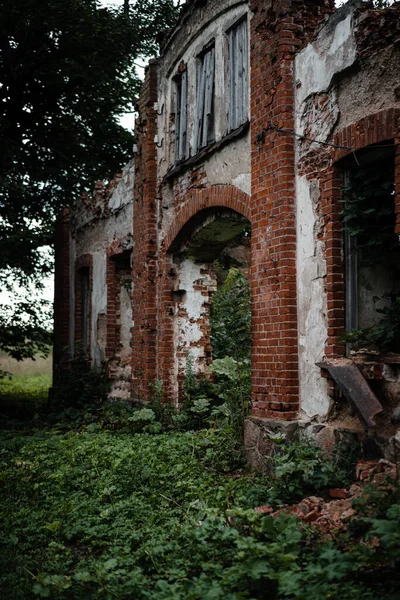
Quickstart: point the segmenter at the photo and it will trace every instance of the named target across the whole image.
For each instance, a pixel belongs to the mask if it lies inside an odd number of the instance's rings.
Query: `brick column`
[[[157,132],[156,114],[152,107],[157,98],[157,61],[150,61],[139,102],[139,117],[136,124],[136,131],[138,150],[135,159],[134,218],[133,231],[133,306],[132,361],[132,396],[144,399],[148,398],[149,386],[156,378],[156,292],[157,252],[156,209],[157,185],[157,173],[156,150],[154,138]]]
[[[252,293],[252,338],[253,342],[252,363],[252,389],[253,397],[252,412],[255,416],[292,418],[296,417],[298,408],[298,349],[297,326],[296,272],[295,173],[295,148],[293,135],[288,133],[294,129],[294,94],[293,63],[295,55],[312,37],[317,26],[333,8],[333,2],[327,1],[251,0],[250,7],[254,14],[250,25],[251,69],[251,136],[252,150],[251,161],[252,183],[252,263],[250,272]],[[279,133],[274,128],[287,130]]]

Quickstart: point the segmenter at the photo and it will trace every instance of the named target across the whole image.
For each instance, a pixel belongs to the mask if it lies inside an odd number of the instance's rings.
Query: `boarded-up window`
[[[195,147],[197,151],[214,141],[214,103],[213,99],[214,93],[215,50],[213,46],[199,58],[197,78],[197,95],[196,112],[195,135]]]
[[[187,71],[183,71],[175,80],[175,99],[176,111],[175,118],[176,126],[175,130],[176,134],[175,139],[175,164],[185,160],[188,156],[187,131]]]
[[[247,26],[247,21],[244,20],[228,31],[229,43],[229,93],[228,116],[228,125],[229,131],[234,130],[248,120],[248,49]]]

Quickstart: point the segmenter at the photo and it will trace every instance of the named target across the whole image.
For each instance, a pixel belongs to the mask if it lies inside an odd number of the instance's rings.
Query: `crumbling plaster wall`
[[[217,3],[209,2],[202,6],[193,7],[174,32],[162,50],[162,55],[158,62],[158,110],[163,113],[158,116],[158,137],[161,148],[157,148],[158,180],[160,192],[159,211],[160,224],[159,239],[161,243],[174,219],[176,209],[180,208],[185,201],[185,196],[188,190],[194,187],[203,187],[220,184],[234,185],[246,193],[250,193],[250,139],[248,130],[233,139],[213,152],[208,153],[192,166],[183,169],[173,177],[167,180],[166,176],[174,166],[174,145],[175,135],[174,112],[174,78],[182,62],[186,65],[188,77],[187,121],[190,157],[193,161],[195,154],[194,147],[198,57],[204,47],[214,41],[215,47],[214,112],[215,144],[220,143],[228,133],[227,113],[228,109],[228,69],[229,59],[226,30],[248,11],[247,2],[226,0]]]
[[[296,103],[296,135],[331,143],[333,136],[343,128],[370,114],[399,105],[399,89],[400,79],[398,66],[400,59],[398,44],[384,44],[373,53],[366,40],[367,34],[363,30],[363,23],[367,17],[371,20],[371,7],[358,0],[352,0],[332,14],[315,40],[296,56],[295,63]],[[297,239],[297,262],[300,398],[301,413],[305,418],[316,417],[323,420],[328,417],[331,404],[327,381],[321,377],[320,369],[315,364],[323,359],[326,345],[327,333],[327,296],[324,282],[326,275],[325,248],[321,231],[325,225],[319,215],[320,195],[318,169],[322,173],[326,166],[332,164],[331,147],[297,138],[296,149]],[[384,38],[385,26],[384,12],[373,11],[376,28],[383,27],[380,36]],[[390,19],[393,26],[393,14]]]
[[[107,251],[112,244],[120,240],[126,250],[132,247],[134,166],[132,160],[125,167],[122,173],[105,189],[100,181],[92,197],[83,198],[79,210],[73,213],[72,226],[72,235],[70,259],[71,274],[70,299],[70,341],[72,353],[74,346],[75,316],[75,264],[77,259],[85,254],[93,255],[93,264],[91,304],[91,337],[90,342],[92,366],[99,369],[105,358],[106,338],[107,290],[106,276],[107,268]],[[127,309],[120,315],[123,321],[131,320],[131,306],[125,302],[123,306]],[[125,327],[131,327],[131,323],[125,323]]]
[[[209,313],[212,292],[217,288],[210,264],[206,264],[199,257],[185,258],[169,253],[166,240],[178,220],[184,226],[181,217],[184,207],[194,201],[192,191],[201,189],[209,190],[214,186],[234,186],[243,193],[250,194],[250,136],[248,122],[233,133],[228,131],[229,66],[228,29],[248,14],[248,2],[241,0],[221,0],[221,2],[194,2],[188,5],[179,25],[169,36],[161,51],[161,57],[150,66],[157,70],[157,94],[158,112],[156,116],[158,145],[156,149],[157,179],[157,238],[159,279],[157,279],[158,315],[157,341],[158,345],[158,366],[157,377],[168,381],[168,394],[176,401],[185,375],[188,351],[192,354],[195,372],[204,372],[211,355]],[[213,108],[215,141],[197,153],[195,149],[195,118],[199,56],[211,43],[215,47],[215,57]],[[189,153],[188,158],[183,164],[175,164],[175,77],[183,66],[186,70],[188,82],[187,99],[187,129]],[[226,204],[226,197],[221,196],[221,206]],[[185,294],[174,293],[185,289]],[[160,297],[165,304],[162,309]],[[171,278],[171,269],[176,275]]]
[[[189,355],[198,373],[205,373],[210,355],[210,333],[209,312],[212,293],[216,291],[217,286],[216,277],[210,265],[199,263],[190,258],[186,258],[176,265],[177,274],[174,295],[174,354],[176,358],[173,372],[171,376],[171,387],[174,391],[175,399],[179,398],[179,387],[183,384],[186,374]]]

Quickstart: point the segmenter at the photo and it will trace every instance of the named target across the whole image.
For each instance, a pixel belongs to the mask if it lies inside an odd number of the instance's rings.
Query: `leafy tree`
[[[40,249],[52,243],[54,217],[62,206],[72,202],[98,178],[107,179],[122,166],[130,156],[133,138],[117,121],[123,111],[131,111],[134,95],[138,93],[140,82],[135,69],[135,58],[154,53],[156,32],[172,25],[177,13],[173,0],[139,0],[131,4],[126,0],[117,8],[101,7],[98,0],[22,0],[15,2],[0,0],[0,137],[1,141],[0,166],[0,286],[12,290],[15,282],[26,287],[29,283],[40,288],[42,278],[51,271],[51,261]],[[24,354],[32,355],[43,340],[42,313],[31,306],[28,314],[6,314],[3,306],[0,313],[0,347],[21,359],[20,348],[27,336],[21,323],[31,323],[30,342]]]

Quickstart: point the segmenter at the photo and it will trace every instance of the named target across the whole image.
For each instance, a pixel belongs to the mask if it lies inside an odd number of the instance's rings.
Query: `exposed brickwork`
[[[106,358],[111,359],[116,356],[118,349],[118,345],[120,338],[117,322],[117,314],[119,310],[119,299],[122,282],[126,275],[117,265],[116,258],[126,251],[130,246],[130,240],[126,237],[114,240],[107,250],[106,280],[107,290],[107,335]]]
[[[295,218],[295,151],[293,138],[267,130],[271,125],[294,130],[294,98],[293,61],[295,54],[306,44],[326,15],[333,11],[333,2],[297,1],[282,0],[268,3],[260,0],[252,0],[249,5],[254,14],[250,25],[251,73],[252,205],[252,255],[251,278],[253,310],[252,315],[252,392],[253,398],[252,413],[257,416],[275,416],[295,418],[298,407],[297,303],[296,298],[296,241]]]
[[[53,385],[55,386],[62,381],[63,374],[68,367],[69,351],[68,352],[69,345],[70,291],[70,220],[69,210],[65,210],[56,221],[55,236],[55,279],[54,283],[55,287],[54,308],[54,337],[56,341],[53,351]]]
[[[346,158],[354,152],[372,144],[395,141],[399,137],[400,127],[400,110],[389,109],[368,116],[337,132],[332,139],[332,144],[340,147],[325,146],[309,151],[298,163],[298,172],[311,180],[319,180],[320,194],[317,210],[321,225],[318,237],[324,242],[326,266],[325,288],[327,300],[327,340],[324,354],[328,359],[345,355],[345,345],[341,338],[345,330],[345,276],[342,215],[343,205],[344,171],[341,160]],[[395,170],[397,227],[400,222],[400,204],[397,200],[400,188],[400,170],[397,165]],[[334,396],[336,391],[331,381],[329,395]],[[396,158],[396,165],[399,164],[399,148],[397,145]]]
[[[182,207],[177,210],[173,225],[165,236],[162,245],[167,252],[172,243],[180,231],[189,220],[197,213],[207,208],[216,207],[226,207],[239,213],[250,221],[251,217],[250,210],[250,200],[249,196],[234,186],[224,185],[217,185],[204,188],[191,190],[185,197],[185,201]]]
[[[157,77],[156,64],[153,60],[148,67],[139,102],[139,118],[136,124],[137,141],[140,151],[136,156],[135,163],[134,218],[133,236],[134,240],[133,255],[133,298],[134,324],[132,338],[132,389],[135,396],[144,399],[148,398],[149,386],[156,379],[156,306],[157,244],[156,219],[157,184],[156,146],[153,140],[157,132],[156,125],[156,114],[152,107],[157,98]]]
[[[392,44],[398,42],[400,27],[400,13],[397,1],[395,6],[388,7],[385,9],[378,9],[366,11],[362,9],[359,11],[360,17],[356,22],[355,33],[359,57],[362,58],[373,55]]]
[[[173,223],[161,243],[158,265],[159,269],[158,288],[158,349],[157,353],[158,369],[158,378],[165,382],[166,396],[176,399],[176,392],[174,388],[177,379],[180,389],[185,373],[175,371],[176,367],[174,352],[175,345],[174,338],[174,321],[182,309],[174,298],[173,293],[176,289],[178,274],[177,266],[173,260],[173,253],[169,252],[173,243],[192,218],[196,216],[201,218],[202,211],[215,207],[226,208],[236,212],[250,220],[249,196],[235,187],[228,185],[217,185],[204,188],[190,190],[179,206]],[[210,356],[209,337],[209,320],[204,318],[199,324],[203,332],[201,344],[205,363]],[[209,302],[209,287],[203,280],[196,283],[203,296],[205,303]],[[176,343],[176,347],[181,349],[180,362],[184,362],[187,348]],[[202,273],[206,281],[210,275],[207,270]]]
[[[312,89],[303,104],[298,126],[306,136],[329,144],[295,140],[295,92],[302,84],[294,81],[294,58],[314,36],[334,8],[333,0],[249,0],[251,81],[250,80],[251,196],[230,185],[211,185],[216,182],[234,182],[248,190],[248,122],[234,139],[223,135],[218,145],[197,155],[192,147],[193,105],[188,108],[189,160],[174,165],[173,91],[172,77],[177,64],[173,62],[176,53],[181,53],[179,31],[173,34],[165,49],[171,54],[150,63],[138,105],[139,118],[136,126],[132,280],[132,397],[147,400],[150,386],[157,378],[163,381],[167,398],[176,400],[182,387],[187,350],[195,350],[200,369],[206,370],[211,358],[209,312],[215,279],[211,264],[180,251],[209,217],[233,211],[244,217],[252,224],[250,280],[252,289],[252,392],[254,417],[294,419],[298,416],[299,374],[298,315],[297,294],[304,300],[304,289],[296,283],[296,237],[295,173],[313,182],[299,202],[306,218],[308,209],[314,211],[315,229],[310,234],[310,257],[317,244],[323,267],[318,275],[320,289],[327,293],[321,300],[318,351],[324,347],[326,321],[326,358],[344,355],[344,344],[339,340],[346,324],[342,210],[344,159],[354,151],[379,142],[397,143],[395,156],[396,202],[396,232],[400,234],[400,110],[386,110],[365,118],[337,132],[343,118],[343,91],[347,82],[358,75],[348,69],[335,73],[334,82],[322,91]],[[121,285],[126,272],[118,266],[118,257],[129,245],[119,239],[107,238],[107,359],[114,362],[119,358]],[[356,14],[355,36],[360,67],[378,49],[394,44],[398,15],[390,12],[364,9]],[[73,214],[77,223],[83,214],[88,231],[92,225],[107,228],[100,220],[108,218],[114,209],[108,207],[109,189],[99,182],[92,198],[82,198],[83,209]],[[58,259],[58,285],[66,289],[70,276],[67,257],[68,220],[62,221],[60,235],[64,236],[61,251],[66,255]],[[91,256],[81,257],[76,266],[76,340],[82,338],[79,269],[92,268]],[[216,5],[210,1],[190,3],[186,17],[203,19]],[[184,298],[186,283],[196,298],[196,315],[192,317]],[[196,27],[182,19],[178,28],[198,37]],[[58,323],[68,318],[68,306],[56,306]],[[59,338],[68,344],[68,326],[59,325]],[[195,82],[188,87],[188,104],[195,104]],[[182,284],[184,267],[191,268],[192,279]],[[346,124],[363,112],[346,113]],[[236,19],[244,8],[232,2]],[[245,149],[245,161],[230,160]],[[154,135],[164,141],[157,154]],[[365,113],[390,104],[373,104]],[[385,30],[382,43],[374,28]],[[336,25],[333,19],[327,29],[327,36]],[[159,101],[158,117],[153,109],[153,103]],[[308,361],[316,372],[315,360]],[[295,165],[295,145],[298,151]]]
[[[107,260],[106,271],[107,299],[107,332],[106,357],[107,359],[111,359],[115,357],[117,340],[118,340],[116,328],[116,321],[117,299],[116,295],[117,283],[117,274],[116,263],[113,256],[108,256]]]

